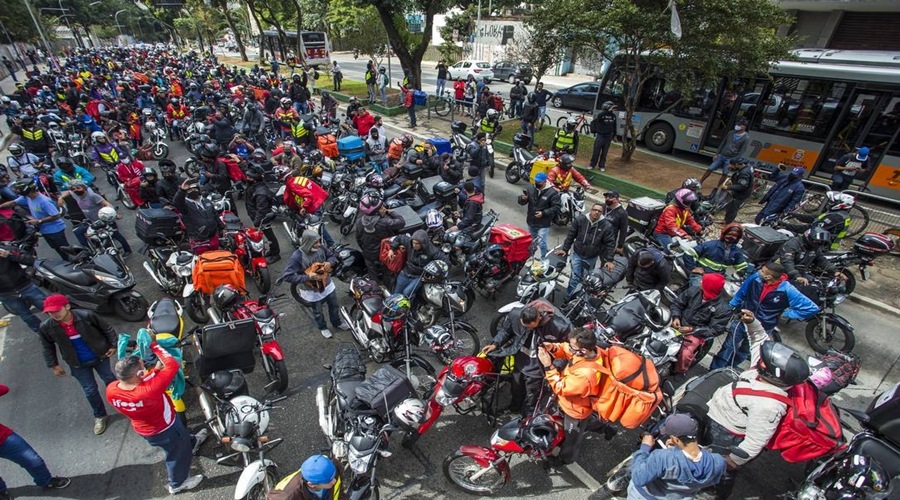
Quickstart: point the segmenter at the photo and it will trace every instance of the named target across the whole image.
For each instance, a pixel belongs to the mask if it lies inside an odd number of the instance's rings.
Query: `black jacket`
[[[160,196],[156,187],[156,185],[159,181],[155,183],[151,184],[149,182],[147,186],[140,186],[139,191],[140,198],[147,203],[152,203],[159,202]]]
[[[752,193],[753,181],[753,168],[749,165],[745,165],[743,168],[733,173],[730,178],[731,180],[731,191],[734,199],[746,199]]]
[[[472,231],[480,226],[483,212],[484,196],[482,193],[476,193],[467,198],[462,208],[462,215],[457,225],[457,229]]]
[[[294,83],[291,83],[289,87],[288,92],[290,99],[295,102],[305,102],[309,100],[309,92],[305,86]]]
[[[118,336],[114,329],[95,313],[91,311],[72,309],[76,330],[97,358],[102,359],[108,350],[117,346]],[[74,347],[59,322],[50,317],[42,322],[38,332],[40,337],[45,361],[48,367],[53,367],[59,365],[56,347],[68,365],[74,367],[81,367],[77,354]]]
[[[521,324],[521,314],[524,307],[515,308],[507,314],[507,319],[499,324],[497,333],[491,341],[498,348],[491,356],[507,356],[523,353],[529,360],[520,365],[518,357],[515,369],[530,377],[543,377],[543,371],[536,357],[530,357],[536,354],[536,347],[545,342],[564,342],[568,333],[572,327],[571,322],[553,306],[545,301],[538,299],[545,305],[538,308],[541,319],[541,325],[533,331]]]
[[[628,233],[628,219],[627,212],[621,204],[614,208],[604,205],[604,216],[616,232],[616,248],[624,248],[624,243]]]
[[[12,293],[30,283],[30,279],[22,265],[30,267],[34,264],[35,260],[32,256],[27,253],[22,252],[12,247],[3,247],[11,252],[6,258],[0,258],[0,294]]]
[[[184,182],[185,178],[177,174],[172,180],[170,180],[163,176],[160,177],[155,186],[159,198],[167,200],[167,203],[173,203],[175,196],[179,189],[179,186]]]
[[[671,304],[670,308],[672,319],[679,318],[683,326],[694,327],[690,334],[705,338],[717,336],[724,332],[732,315],[732,309],[728,303],[728,298],[723,294],[712,300],[704,302],[701,288],[697,286],[692,286],[681,292]]]
[[[538,108],[535,104],[526,103],[523,108],[521,118],[522,122],[529,123],[533,123],[537,120],[538,114]]]
[[[210,164],[206,164],[207,172],[207,185],[217,192],[224,195],[224,193],[230,189],[232,184],[227,165],[218,158]]]
[[[811,248],[805,243],[805,237],[801,235],[790,239],[782,246],[777,255],[778,261],[784,266],[786,274],[792,279],[802,276],[805,273],[809,273],[814,269],[833,274],[836,269],[833,263],[827,260],[824,255],[824,249],[828,246],[823,244],[823,247]]]
[[[261,133],[264,129],[264,115],[257,105],[253,104],[253,105],[248,106],[243,115],[242,120],[242,132],[246,134],[253,135]]]
[[[451,184],[458,184],[463,178],[463,165],[455,159],[451,159],[447,166],[448,167],[445,171],[443,164],[439,167],[439,174],[443,180]]]
[[[549,227],[561,207],[560,193],[547,182],[546,186],[543,190],[539,190],[534,186],[529,186],[517,200],[520,205],[527,205],[527,213],[526,222],[530,227],[541,228]],[[542,218],[537,218],[533,215],[540,210],[542,213]]]
[[[195,201],[186,198],[186,191],[178,189],[172,201],[174,207],[178,209],[181,213],[187,236],[192,239],[202,239],[211,238],[218,230],[218,219],[217,214],[210,201],[203,197]]]
[[[617,119],[615,113],[608,111],[602,111],[591,121],[590,126],[591,132],[600,135],[612,135],[616,133],[617,125]]]
[[[514,100],[519,101],[524,100],[528,92],[527,88],[523,85],[515,85],[510,89],[509,94],[510,100]]]
[[[567,252],[574,247],[574,252],[583,258],[588,259],[600,257],[603,262],[611,261],[614,256],[616,246],[616,231],[607,219],[601,219],[592,224],[587,215],[581,214],[574,219],[571,225],[567,236],[561,249]]]
[[[257,182],[250,185],[245,194],[245,198],[247,211],[254,226],[258,227],[262,219],[271,212],[275,198],[274,194],[265,182]]]
[[[403,272],[410,276],[416,277],[421,276],[426,265],[435,260],[441,260],[447,263],[447,256],[438,248],[433,245],[424,230],[419,230],[411,236],[407,235],[400,235],[393,240],[392,248],[396,249],[402,246],[406,247],[407,256]],[[417,251],[412,245],[413,238],[418,238],[423,247]]]
[[[235,129],[231,122],[228,118],[222,118],[213,122],[214,132],[214,140],[220,145],[227,146],[233,139],[236,133]]]
[[[355,233],[358,246],[366,259],[371,260],[378,260],[380,251],[381,241],[385,238],[394,236],[404,227],[405,222],[402,216],[393,213],[389,211],[384,215],[362,215],[357,221]]]
[[[629,260],[626,272],[626,281],[640,291],[654,289],[662,290],[669,283],[672,271],[672,265],[661,251],[651,247],[646,248],[636,251]],[[653,253],[655,264],[645,269],[637,265],[638,256],[643,249]]]

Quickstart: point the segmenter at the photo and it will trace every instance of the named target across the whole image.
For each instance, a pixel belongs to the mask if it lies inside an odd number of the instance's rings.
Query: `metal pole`
[[[66,24],[72,33],[73,38],[77,47],[79,48],[83,48],[83,45],[76,31],[72,27],[66,15],[65,20]],[[68,9],[64,8],[62,4],[62,0],[58,0],[59,7],[65,16]]]
[[[481,0],[478,0],[477,13],[475,33],[475,36],[477,36],[477,32],[480,26],[481,16]],[[473,57],[478,57],[476,58],[481,59],[480,51],[476,55],[474,50],[475,44],[473,39]]]
[[[23,0],[23,4],[24,3],[29,13],[45,47],[47,54],[51,61],[53,61],[55,57],[51,47],[35,15],[28,0]]]
[[[114,15],[114,19],[120,35],[120,39],[119,43],[121,46],[121,38],[125,36],[123,35],[122,31],[121,26],[118,20],[118,15],[121,13],[126,11],[126,9],[124,9],[117,11]]]

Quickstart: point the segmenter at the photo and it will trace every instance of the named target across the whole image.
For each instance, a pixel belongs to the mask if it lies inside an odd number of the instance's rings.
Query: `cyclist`
[[[578,133],[576,130],[577,123],[575,119],[570,117],[566,122],[564,128],[558,129],[554,139],[553,149],[559,152],[575,154],[577,153],[579,137]]]
[[[799,223],[795,224],[784,224],[784,228],[798,234],[804,232],[813,227],[820,227],[832,235],[831,250],[839,249],[840,241],[846,236],[847,230],[852,220],[849,211],[855,205],[855,200],[852,195],[835,191],[828,191],[826,195],[827,199],[824,213],[818,215],[804,214],[794,214],[791,218]]]

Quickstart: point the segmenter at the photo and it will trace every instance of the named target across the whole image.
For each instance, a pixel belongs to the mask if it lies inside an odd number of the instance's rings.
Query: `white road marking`
[[[594,493],[602,488],[602,484],[584,470],[578,463],[567,464],[566,468],[574,475],[589,489]]]
[[[1,319],[7,321],[7,326],[0,327],[0,360],[4,359],[3,358],[3,353],[5,345],[6,334],[8,327],[8,322],[12,320],[15,316],[11,314],[8,314]]]

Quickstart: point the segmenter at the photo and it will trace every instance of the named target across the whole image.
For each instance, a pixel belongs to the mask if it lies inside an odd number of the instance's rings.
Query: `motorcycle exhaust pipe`
[[[218,324],[223,322],[223,321],[217,310],[213,307],[209,306],[211,307],[207,307],[207,313],[214,324]]]
[[[161,281],[157,277],[155,272],[148,262],[144,261],[146,262],[143,262],[143,266],[144,268],[151,277],[161,288],[165,288]]]
[[[335,439],[331,432],[330,417],[326,412],[327,405],[325,391],[325,387],[321,385],[316,388],[316,402],[318,413],[318,418],[320,427],[325,435],[331,440]]]

